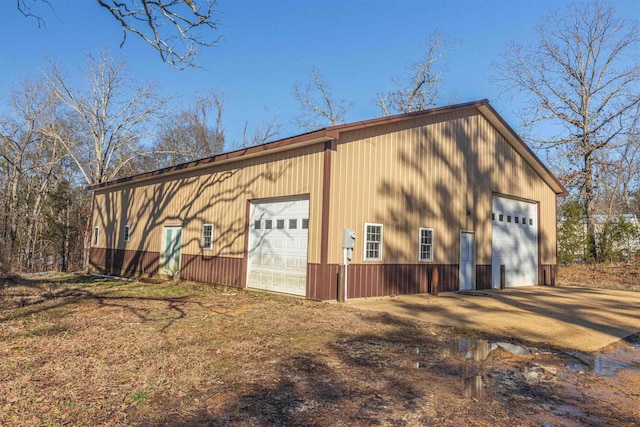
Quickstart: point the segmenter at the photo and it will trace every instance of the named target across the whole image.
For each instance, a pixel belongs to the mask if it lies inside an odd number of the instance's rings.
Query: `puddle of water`
[[[581,363],[566,365],[567,369],[577,372],[587,372],[596,376],[612,376],[622,369],[636,369],[640,368],[640,343],[635,343],[631,342],[629,347],[619,349],[610,353],[594,355],[579,353],[572,353],[572,355],[580,359]]]
[[[609,357],[603,355],[599,355],[594,357],[593,366],[593,373],[597,376],[611,376],[618,372],[619,370],[630,367],[630,364],[621,361],[615,360]]]
[[[457,346],[458,352],[464,355],[466,361],[459,373],[463,380],[464,397],[468,399],[479,398],[482,396],[485,386],[482,374],[482,368],[480,363],[487,359],[490,353],[496,349],[501,348],[513,354],[520,355],[528,355],[532,352],[527,348],[506,342],[493,342],[486,340],[473,338],[463,337],[458,339]],[[428,369],[430,365],[420,362],[416,362],[415,367],[419,369]],[[455,347],[448,351],[442,353],[443,358],[451,357],[455,352]],[[419,354],[418,349],[415,354]]]
[[[577,357],[583,363],[577,363],[565,366],[568,369],[577,372],[581,371],[587,373],[600,377],[609,377],[614,375],[624,369],[631,369],[636,370],[640,368],[640,339],[626,343],[629,345],[608,353],[593,355],[581,353],[569,353],[573,356]]]
[[[487,340],[463,337],[458,340],[458,348],[460,352],[464,354],[467,360],[484,361],[492,351],[501,348],[515,355],[527,355],[531,354],[530,350],[521,346],[506,342],[491,342]]]
[[[640,337],[634,339],[626,342],[630,345],[634,348],[640,348]]]

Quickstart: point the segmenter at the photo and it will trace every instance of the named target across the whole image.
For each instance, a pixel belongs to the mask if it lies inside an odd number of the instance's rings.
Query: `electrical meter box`
[[[356,234],[354,230],[348,229],[344,229],[343,231],[342,242],[342,247],[345,249],[354,249],[355,243]]]

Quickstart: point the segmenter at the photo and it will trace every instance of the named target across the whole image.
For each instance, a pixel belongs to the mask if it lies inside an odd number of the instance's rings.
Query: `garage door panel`
[[[290,199],[284,200],[252,203],[249,235],[248,264],[248,287],[300,295],[306,295],[306,283],[308,230],[302,227],[303,219],[308,221],[309,199]]]
[[[492,284],[494,288],[500,287],[500,266],[505,265],[505,277],[507,286],[537,285],[538,263],[538,253],[537,204],[494,195],[492,206]]]

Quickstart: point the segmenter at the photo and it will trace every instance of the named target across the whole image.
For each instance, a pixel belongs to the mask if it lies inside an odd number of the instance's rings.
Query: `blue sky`
[[[292,95],[294,82],[307,82],[309,66],[314,66],[321,70],[332,87],[334,96],[352,101],[346,121],[361,120],[379,116],[379,110],[374,104],[376,94],[393,88],[392,77],[405,75],[407,63],[421,59],[423,42],[436,28],[460,43],[444,60],[448,69],[443,82],[443,94],[454,103],[487,98],[514,128],[520,126],[515,114],[519,101],[503,95],[491,80],[491,63],[497,61],[509,41],[528,43],[534,35],[534,26],[541,23],[549,12],[565,5],[565,1],[474,0],[443,1],[303,1],[285,0],[243,1],[219,0],[219,33],[225,40],[213,48],[204,50],[198,60],[203,69],[176,70],[161,62],[159,56],[135,37],[130,36],[123,49],[118,48],[122,34],[117,23],[92,0],[56,0],[53,9],[36,3],[33,10],[46,20],[46,29],[38,28],[37,21],[23,17],[16,9],[14,1],[0,1],[0,102],[6,102],[11,89],[26,77],[38,75],[47,55],[58,59],[73,79],[85,61],[87,52],[97,52],[106,46],[126,59],[130,74],[140,81],[154,80],[163,96],[177,97],[178,108],[189,105],[195,94],[214,88],[225,94],[224,124],[229,144],[240,141],[244,124],[257,125],[266,117],[278,114],[282,137],[302,132],[292,123],[300,108]],[[640,19],[640,3],[636,0],[612,1],[619,13],[633,19]]]

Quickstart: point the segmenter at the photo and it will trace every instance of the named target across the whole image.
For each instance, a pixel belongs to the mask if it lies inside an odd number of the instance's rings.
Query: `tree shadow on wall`
[[[455,291],[459,289],[458,265],[460,254],[460,231],[473,231],[475,236],[476,288],[491,287],[483,273],[491,264],[491,210],[493,193],[518,195],[518,188],[537,185],[541,179],[479,112],[458,112],[456,117],[427,118],[416,131],[406,132],[407,136],[398,147],[395,157],[399,167],[410,172],[398,175],[415,177],[405,181],[389,176],[382,178],[376,191],[381,202],[375,218],[392,232],[393,238],[385,238],[384,264],[419,264],[423,269],[433,265],[440,265],[440,287],[440,291]],[[409,270],[400,278],[395,269],[388,269],[385,279],[392,294],[403,292],[418,293],[421,273],[419,269]],[[434,263],[418,263],[419,227],[433,228]],[[518,254],[519,242],[513,239],[506,251]],[[542,231],[539,237],[541,246],[548,237]],[[417,123],[407,123],[406,129],[398,128],[393,131],[408,130]]]
[[[108,224],[105,234],[105,272],[130,276],[138,273],[157,274],[161,269],[161,253],[150,248],[160,247],[160,241],[150,243],[148,239],[163,239],[159,232],[165,224],[182,226],[182,248],[197,247],[200,255],[210,258],[221,257],[236,258],[243,257],[246,222],[244,205],[230,223],[223,223],[217,217],[227,215],[230,205],[239,201],[245,202],[258,196],[253,189],[257,186],[277,182],[286,172],[290,165],[276,168],[267,164],[261,173],[250,176],[228,166],[217,167],[213,172],[207,169],[188,172],[174,179],[159,177],[141,185],[125,186],[112,192],[108,191],[98,197],[104,197],[104,210],[97,210],[101,224]],[[204,251],[201,246],[200,235],[196,230],[202,223],[212,223],[214,227],[215,250]],[[132,247],[124,241],[123,230],[125,224],[131,224],[131,233],[137,233],[137,245]],[[188,269],[195,258],[185,259],[184,255],[181,270]]]

